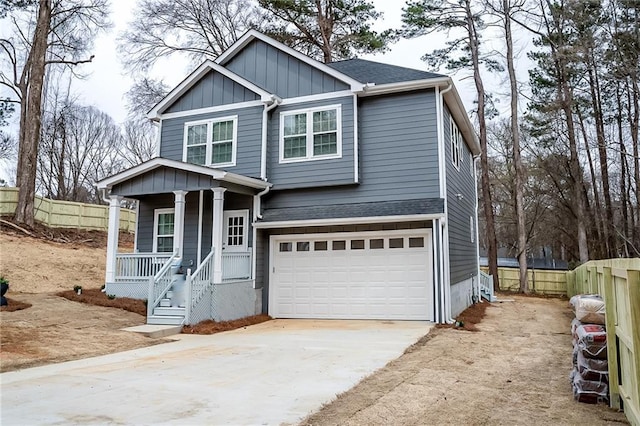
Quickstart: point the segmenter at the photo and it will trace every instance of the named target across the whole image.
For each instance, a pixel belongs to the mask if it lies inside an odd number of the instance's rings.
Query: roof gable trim
[[[218,64],[208,59],[189,75],[167,95],[152,109],[148,112],[147,116],[153,120],[157,120],[161,118],[165,110],[182,96],[206,75],[210,71],[214,71],[228,78],[259,95],[262,103],[270,103],[274,100],[274,95],[257,86],[249,81]]]

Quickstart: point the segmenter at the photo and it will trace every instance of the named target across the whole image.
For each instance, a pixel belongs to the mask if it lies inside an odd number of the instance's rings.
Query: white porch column
[[[213,266],[213,282],[218,283],[222,282],[222,257],[224,222],[223,224],[224,200],[224,193],[227,188],[216,187],[218,188],[212,188],[213,194],[213,218],[212,241],[212,248],[214,249]]]
[[[175,196],[174,201],[175,206],[174,215],[174,223],[173,246],[174,252],[178,254],[178,258],[183,256],[184,218],[185,220],[185,198],[188,191],[178,191],[173,191]]]
[[[107,243],[106,270],[105,283],[112,283],[115,281],[116,267],[116,256],[118,247],[120,208],[120,204],[123,198],[122,196],[112,195],[110,196],[109,209],[108,236]]]

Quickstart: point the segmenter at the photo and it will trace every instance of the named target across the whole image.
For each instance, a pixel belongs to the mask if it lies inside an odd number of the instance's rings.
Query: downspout
[[[280,104],[283,100],[273,94],[271,97],[270,104],[265,103],[263,112],[262,123],[262,130],[261,153],[261,171],[260,178],[265,181],[267,181],[267,147],[268,117],[268,113]]]
[[[476,154],[473,158],[473,166],[475,197],[475,230],[476,246],[477,268],[476,281],[477,299],[479,303],[481,301],[480,286],[480,275],[479,252],[479,236],[478,211],[479,207],[478,198],[477,173],[477,162],[481,156]]]
[[[444,200],[444,219],[440,222],[441,228],[443,266],[440,297],[440,322],[452,324],[454,320],[451,318],[450,277],[449,240],[448,235],[448,207],[447,192],[446,167],[444,131],[444,94],[453,89],[453,83],[449,80],[446,88],[442,90],[436,89],[437,99],[436,104],[438,120],[438,137],[439,153],[441,176],[441,195]]]
[[[255,287],[255,282],[257,265],[257,261],[256,257],[257,253],[257,230],[255,226],[258,219],[262,219],[261,208],[261,197],[267,194],[270,190],[272,186],[267,186],[264,190],[253,196],[253,220],[252,233],[253,237],[252,252],[252,278],[254,282],[254,289]]]

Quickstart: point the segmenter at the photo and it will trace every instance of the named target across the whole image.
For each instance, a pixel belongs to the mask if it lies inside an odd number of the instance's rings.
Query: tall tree
[[[248,29],[261,27],[263,20],[262,12],[250,1],[246,0],[139,0],[134,11],[134,18],[129,27],[119,38],[119,49],[122,53],[125,66],[134,71],[147,72],[160,58],[167,58],[179,53],[185,54],[197,63],[207,58],[215,58],[230,46]]]
[[[436,32],[446,32],[450,34],[460,30],[460,37],[448,39],[446,48],[436,50],[424,57],[427,62],[434,66],[445,64],[449,70],[471,69],[476,90],[477,104],[477,112],[481,150],[481,185],[487,244],[488,248],[489,272],[494,278],[495,286],[499,288],[497,261],[497,243],[489,171],[487,148],[487,95],[481,73],[482,66],[492,70],[501,70],[500,65],[492,58],[481,52],[481,32],[486,26],[482,19],[483,10],[478,8],[471,0],[448,1],[432,0],[409,0],[403,11],[403,28],[401,32],[404,36],[411,37],[423,36]]]
[[[268,12],[268,16],[276,18],[266,29],[267,34],[293,48],[320,61],[327,63],[337,60],[350,58],[356,54],[382,52],[386,50],[388,45],[393,39],[392,32],[388,30],[380,33],[372,30],[372,24],[382,16],[369,0],[259,0],[259,4]]]
[[[518,241],[518,248],[517,257],[519,265],[519,274],[520,292],[529,293],[527,270],[527,238],[526,221],[524,205],[524,190],[525,172],[521,157],[520,136],[518,102],[519,94],[515,63],[515,57],[512,25],[512,15],[525,4],[523,0],[501,0],[498,4],[488,3],[492,10],[499,16],[506,46],[505,60],[506,59],[509,82],[510,112],[510,132],[513,146],[511,152],[513,158],[514,178],[514,200],[516,217]]]
[[[108,10],[107,0],[39,0],[36,8],[30,4],[35,2],[16,2],[15,6],[10,4],[8,10],[15,27],[15,34],[13,38],[0,39],[0,46],[4,57],[11,65],[10,75],[0,72],[0,83],[10,88],[20,103],[20,127],[18,145],[18,158],[16,182],[20,189],[15,216],[15,220],[30,226],[34,226],[34,201],[38,152],[41,126],[43,90],[47,65],[62,64],[70,67],[91,61],[94,56],[84,57],[91,46],[91,41],[98,30],[105,28],[109,25],[107,18]],[[32,34],[25,33],[24,28],[18,25],[18,7],[26,5],[26,11],[35,22]]]
[[[575,33],[571,27],[569,16],[568,3],[539,0],[540,23],[541,30],[532,29],[538,36],[536,44],[545,49],[530,55],[539,65],[531,72],[534,100],[530,106],[538,112],[545,113],[560,111],[563,115],[563,126],[566,131],[566,140],[569,151],[569,164],[573,203],[572,212],[576,220],[579,257],[581,264],[589,260],[589,252],[587,236],[587,201],[585,197],[584,177],[578,151],[578,139],[573,115],[575,106],[574,83],[576,75]],[[574,7],[581,7],[576,3]]]

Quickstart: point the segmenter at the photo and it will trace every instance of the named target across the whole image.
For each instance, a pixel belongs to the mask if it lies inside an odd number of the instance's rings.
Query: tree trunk
[[[518,122],[518,98],[517,83],[513,57],[514,53],[511,26],[511,7],[510,0],[503,0],[503,7],[505,37],[507,48],[507,53],[506,57],[510,86],[510,103],[511,113],[510,122],[513,147],[512,151],[515,180],[515,189],[514,193],[518,242],[519,284],[520,292],[525,293],[529,292],[527,272],[527,238],[524,207],[523,205],[524,193],[524,171],[521,158],[520,137]]]
[[[26,87],[26,97],[22,99],[25,113],[24,118],[21,122],[20,136],[19,145],[19,162],[17,166],[17,185],[19,189],[18,202],[15,215],[15,221],[34,227],[34,202],[38,149],[40,137],[42,105],[42,94],[46,62],[47,42],[51,19],[51,0],[40,0],[36,26],[31,48],[23,74],[27,73],[28,77],[25,81]]]
[[[487,147],[487,134],[485,112],[485,91],[480,73],[479,36],[476,31],[475,25],[471,9],[470,0],[465,0],[465,8],[470,51],[472,59],[474,81],[476,88],[478,107],[479,137],[481,148],[481,183],[483,199],[483,206],[486,225],[486,236],[488,248],[488,254],[489,274],[493,276],[494,285],[496,290],[500,289],[497,260],[497,242],[490,184]]]

